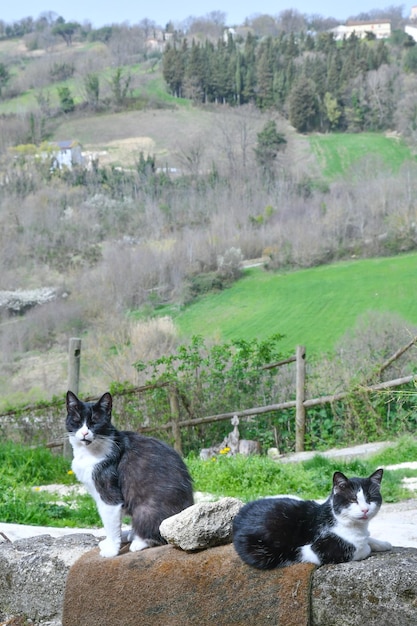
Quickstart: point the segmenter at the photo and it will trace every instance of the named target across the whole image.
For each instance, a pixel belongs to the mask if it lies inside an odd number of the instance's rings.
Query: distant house
[[[83,165],[84,163],[81,146],[78,141],[70,140],[53,142],[50,145],[52,154],[53,166],[55,168],[61,169],[66,166],[69,169],[76,165]]]
[[[413,41],[417,41],[417,27],[415,26],[406,25],[404,31],[405,29],[405,33],[412,37]]]
[[[410,17],[409,19],[413,21],[417,20],[417,6],[412,6],[410,12]]]
[[[165,32],[159,29],[154,31],[153,36],[148,37],[146,41],[146,46],[148,50],[152,52],[156,51],[162,53],[165,49],[167,43],[173,39],[173,33]]]
[[[348,37],[353,34],[360,38],[365,38],[370,33],[374,35],[378,39],[383,39],[391,36],[391,25],[390,21],[387,20],[383,21],[349,21],[344,25],[340,25],[330,31],[334,34],[335,39],[340,40]]]
[[[229,27],[224,29],[223,38],[224,42],[227,43],[229,38],[229,34],[231,36],[233,40],[235,40],[237,33],[235,29],[231,27]]]

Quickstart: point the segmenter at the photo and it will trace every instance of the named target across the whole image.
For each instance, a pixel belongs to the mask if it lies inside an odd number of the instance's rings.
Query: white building
[[[76,165],[83,165],[84,163],[80,144],[76,141],[69,140],[67,141],[62,141],[54,142],[50,144],[54,162],[59,169],[66,167],[69,169]]]
[[[405,29],[405,33],[412,37],[414,41],[417,41],[417,27],[415,26],[406,25],[404,31]]]
[[[340,25],[331,30],[338,41],[348,37],[353,34],[360,38],[365,38],[370,33],[374,35],[378,39],[383,39],[391,36],[391,25],[390,21],[349,21],[344,25]]]

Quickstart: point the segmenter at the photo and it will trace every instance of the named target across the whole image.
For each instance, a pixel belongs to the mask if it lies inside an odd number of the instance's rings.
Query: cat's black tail
[[[250,503],[241,509],[234,519],[233,524],[233,541],[234,547],[237,553],[244,562],[253,567],[264,570],[273,569],[285,565],[283,557],[268,541],[265,535],[257,525],[251,514],[254,508],[256,509],[256,503]]]
[[[233,542],[236,551],[242,560],[247,564],[258,569],[267,570],[276,568],[284,565],[278,555],[273,553],[268,545],[260,538],[252,534],[238,531],[234,531]]]

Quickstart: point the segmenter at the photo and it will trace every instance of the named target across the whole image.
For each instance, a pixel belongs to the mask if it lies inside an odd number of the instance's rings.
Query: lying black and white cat
[[[121,544],[121,515],[131,516],[132,530],[129,537],[131,551],[137,551],[149,547],[166,543],[158,531],[162,520],[175,514],[193,504],[192,480],[186,467],[178,453],[162,441],[127,431],[119,431],[111,424],[112,396],[107,392],[96,402],[83,402],[72,392],[68,390],[66,427],[73,450],[72,470],[95,500],[107,537],[99,544],[101,556],[110,557],[118,554]]]
[[[377,514],[382,502],[380,491],[383,470],[379,469],[367,478],[347,478],[342,472],[335,472],[333,478],[333,487],[330,497],[322,504],[309,500],[304,500],[288,497],[266,498],[251,502],[242,507],[235,518],[233,525],[233,541],[236,551],[244,562],[259,569],[270,569],[307,561],[319,565],[365,559],[373,551],[386,551],[392,547],[389,543],[371,538],[368,529],[368,523]]]

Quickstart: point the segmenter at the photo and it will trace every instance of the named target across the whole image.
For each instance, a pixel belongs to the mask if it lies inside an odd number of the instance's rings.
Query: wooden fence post
[[[81,338],[70,338],[69,343],[69,351],[68,374],[68,389],[77,395],[79,392],[79,379],[80,371],[81,349]]]
[[[174,443],[174,449],[182,456],[182,446],[181,433],[179,423],[180,413],[178,395],[177,390],[175,386],[169,386],[169,397],[171,417],[172,430]]]
[[[296,441],[295,448],[296,452],[304,451],[305,447],[305,408],[304,404],[305,398],[305,364],[306,350],[304,346],[297,346],[296,351],[296,430]]]
[[[68,389],[77,395],[79,391],[80,364],[81,356],[81,338],[70,338],[69,343],[68,377]],[[63,455],[66,458],[72,458],[72,449],[70,444],[68,438],[64,438]]]

